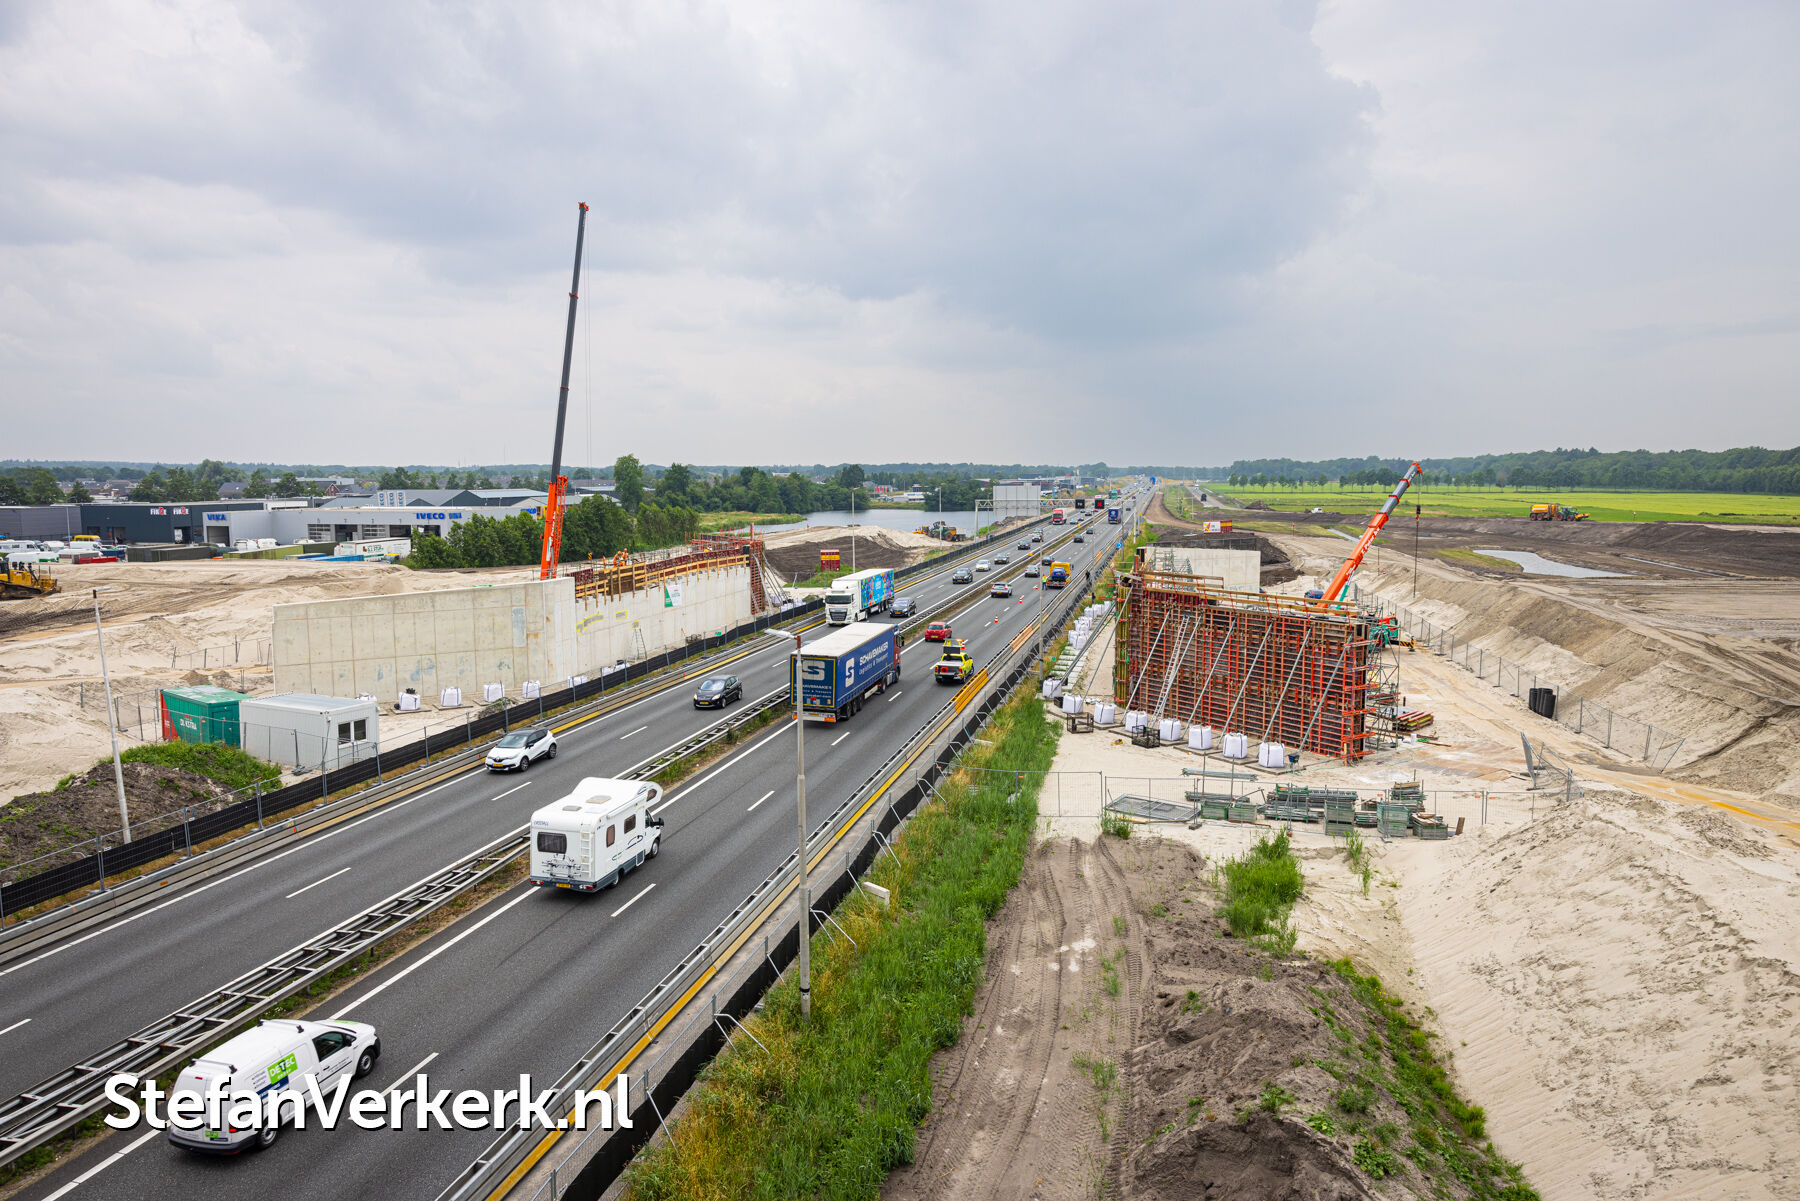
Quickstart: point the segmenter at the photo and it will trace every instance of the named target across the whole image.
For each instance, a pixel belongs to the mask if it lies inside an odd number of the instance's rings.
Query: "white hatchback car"
[[[992,570],[992,565],[988,559],[980,559],[974,568],[978,572],[988,572]]]
[[[506,734],[492,747],[484,758],[484,765],[490,771],[526,770],[534,760],[542,758],[554,759],[558,750],[553,732],[544,728],[526,728]]]

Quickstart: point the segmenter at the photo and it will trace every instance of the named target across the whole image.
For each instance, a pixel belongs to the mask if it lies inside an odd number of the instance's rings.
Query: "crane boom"
[[[580,202],[573,274],[570,290],[567,327],[559,393],[550,479],[544,517],[540,579],[555,578],[560,553],[560,540],[563,512],[562,499],[569,483],[562,473],[562,454],[577,309],[587,205]]]
[[[1322,595],[1322,603],[1329,603],[1337,599],[1351,576],[1360,565],[1369,547],[1388,520],[1400,499],[1415,478],[1422,474],[1421,464],[1414,461],[1396,485],[1380,510],[1373,516],[1354,549]]]

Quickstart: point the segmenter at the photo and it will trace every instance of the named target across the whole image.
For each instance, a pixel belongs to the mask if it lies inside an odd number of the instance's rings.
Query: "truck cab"
[[[974,664],[967,651],[965,639],[950,639],[944,643],[944,648],[940,658],[934,668],[934,677],[940,683],[960,684],[966,681],[973,672]]]

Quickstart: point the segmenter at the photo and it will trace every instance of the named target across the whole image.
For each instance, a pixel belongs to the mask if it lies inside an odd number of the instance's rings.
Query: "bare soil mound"
[[[20,864],[79,843],[71,859],[90,854],[95,835],[107,834],[109,847],[118,844],[113,836],[119,827],[117,790],[110,761],[84,772],[65,787],[17,797],[0,812],[0,865]],[[191,806],[196,817],[232,800],[224,788],[203,776],[184,770],[131,762],[121,764],[125,788],[135,838],[180,824],[180,809]],[[33,863],[27,871],[40,871],[55,865],[56,859]]]

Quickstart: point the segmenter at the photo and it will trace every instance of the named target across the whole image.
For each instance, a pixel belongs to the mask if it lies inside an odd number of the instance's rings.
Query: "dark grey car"
[[[713,707],[720,708],[742,698],[741,685],[737,677],[727,675],[706,678],[699,686],[694,697],[694,707],[699,708]]]

